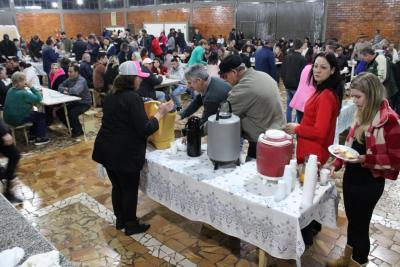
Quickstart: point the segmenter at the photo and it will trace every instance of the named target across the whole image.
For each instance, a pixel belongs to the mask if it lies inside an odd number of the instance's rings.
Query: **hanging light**
[[[77,0],[76,4],[77,2],[77,5],[83,5],[84,1],[83,3],[83,0]]]
[[[53,8],[58,8],[58,3],[56,2],[51,2],[52,9]]]

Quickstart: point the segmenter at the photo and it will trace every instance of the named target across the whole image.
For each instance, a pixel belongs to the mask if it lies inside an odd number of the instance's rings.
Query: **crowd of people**
[[[0,68],[0,98],[3,102],[5,122],[14,126],[32,121],[31,137],[37,145],[48,142],[45,126],[52,122],[52,109],[44,114],[32,110],[32,105],[41,101],[40,81],[34,78],[32,66],[17,55],[18,51],[35,61],[42,60],[44,70],[48,77],[48,87],[65,94],[78,96],[82,99],[67,106],[73,137],[82,135],[82,128],[77,117],[91,107],[90,87],[107,95],[104,99],[102,125],[94,145],[93,159],[105,167],[112,183],[112,201],[118,229],[124,229],[127,235],[146,231],[150,226],[139,221],[136,215],[137,193],[141,169],[144,163],[147,137],[158,129],[159,121],[167,112],[178,111],[177,120],[188,118],[203,106],[201,121],[205,125],[209,116],[215,114],[221,104],[227,100],[231,103],[233,113],[240,117],[242,138],[248,140],[248,159],[257,158],[257,140],[267,129],[280,129],[297,136],[296,156],[298,163],[304,163],[311,154],[316,154],[321,165],[327,164],[329,157],[328,146],[333,143],[337,118],[340,113],[346,82],[350,82],[350,93],[357,108],[355,119],[346,143],[362,155],[354,163],[347,162],[344,181],[344,198],[346,213],[349,221],[347,246],[343,257],[326,264],[330,266],[360,266],[367,263],[369,250],[368,227],[375,204],[382,194],[385,179],[396,179],[400,168],[400,148],[395,142],[400,139],[399,101],[399,55],[393,44],[382,38],[378,30],[371,43],[365,35],[360,35],[357,42],[348,46],[341,45],[339,40],[332,38],[323,43],[317,39],[313,45],[309,38],[289,40],[282,38],[276,41],[271,35],[263,39],[245,39],[242,32],[232,29],[226,41],[222,35],[205,39],[197,28],[193,34],[192,43],[187,43],[183,31],[171,29],[167,36],[164,31],[157,37],[142,29],[139,35],[131,35],[128,30],[115,33],[105,30],[102,36],[89,35],[86,39],[79,33],[73,41],[63,31],[58,38],[49,37],[44,43],[35,35],[28,45],[9,41],[6,35],[0,45],[1,56],[6,66]],[[146,118],[143,103],[149,99],[163,102],[154,118]],[[314,221],[302,231],[306,244],[312,243],[313,234],[322,227]],[[169,90],[158,87],[166,77],[180,81]],[[2,149],[10,144],[5,126],[0,123],[0,130],[3,135]],[[279,91],[281,79],[286,93],[286,117]],[[179,96],[186,92],[193,98],[188,105],[183,106]],[[339,169],[344,163],[336,160],[330,167],[333,171]],[[55,112],[62,122],[66,123],[65,115],[59,109]],[[350,81],[352,67],[357,78]],[[75,63],[71,63],[70,55],[74,55]],[[9,75],[11,82],[5,83]]]

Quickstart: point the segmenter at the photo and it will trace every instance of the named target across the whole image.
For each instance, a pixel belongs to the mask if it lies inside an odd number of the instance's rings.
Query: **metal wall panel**
[[[0,25],[15,25],[15,19],[12,13],[7,10],[8,11],[1,11],[0,14]],[[0,37],[1,39],[2,37],[2,36]]]
[[[272,35],[276,38],[286,37],[287,38],[301,38],[308,37],[313,41],[322,37],[322,33],[324,20],[324,0],[306,1],[308,0],[287,1],[275,0],[277,1],[245,3],[247,2],[239,2],[236,16],[237,28],[244,32],[246,38],[250,38],[254,36],[258,38],[263,38],[267,35]]]

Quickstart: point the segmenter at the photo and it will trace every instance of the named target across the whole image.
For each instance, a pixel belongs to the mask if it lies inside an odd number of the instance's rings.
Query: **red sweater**
[[[156,57],[160,57],[161,56],[163,52],[161,48],[160,49],[160,45],[159,42],[157,38],[155,38],[152,40],[151,47],[152,51]]]
[[[337,117],[339,110],[339,99],[331,90],[326,89],[321,92],[316,92],[307,102],[305,106],[304,113],[301,123],[295,130],[297,137],[297,147],[296,154],[298,163],[304,163],[305,157],[311,154],[317,155],[318,160],[321,164],[325,164],[329,157],[328,147],[333,143],[335,133]]]
[[[362,166],[370,169],[374,177],[382,177],[393,180],[397,179],[399,173],[400,167],[400,119],[398,114],[390,108],[387,100],[384,100],[379,111],[376,115],[370,126],[366,132],[365,139],[366,150],[365,161]],[[355,123],[353,123],[346,140],[346,146],[351,147],[354,139],[355,129],[359,126]],[[337,158],[333,164],[338,171],[344,162]]]

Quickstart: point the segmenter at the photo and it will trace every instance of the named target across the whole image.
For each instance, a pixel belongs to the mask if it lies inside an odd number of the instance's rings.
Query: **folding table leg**
[[[259,267],[267,267],[268,260],[268,256],[266,252],[259,248]]]
[[[72,134],[71,129],[70,122],[69,120],[67,107],[66,103],[63,103],[64,110],[67,124],[68,131],[70,135]]]

